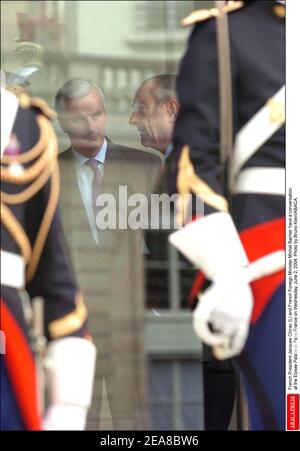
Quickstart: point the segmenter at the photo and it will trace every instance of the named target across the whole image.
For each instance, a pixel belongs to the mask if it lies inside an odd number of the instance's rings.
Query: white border
[[[286,60],[287,64],[286,83],[286,119],[287,123],[286,132],[286,206],[288,214],[288,204],[289,200],[288,193],[289,188],[292,188],[293,198],[298,197],[298,234],[300,230],[300,132],[300,114],[299,110],[300,104],[300,62],[299,53],[300,31],[299,27],[300,7],[300,1],[287,0],[286,5],[287,5],[286,24],[287,28],[286,39]],[[286,340],[286,395],[289,393],[300,393],[298,383],[298,391],[293,390],[289,390],[287,374],[288,372],[288,340]],[[300,356],[299,331],[299,323],[298,330],[298,357]],[[288,327],[287,319],[288,317],[288,310],[286,307],[286,326]],[[288,285],[287,283],[286,296],[288,296]],[[300,375],[300,369],[298,363],[298,370]],[[299,281],[300,279],[300,270],[299,272]],[[287,232],[286,241],[288,236]]]

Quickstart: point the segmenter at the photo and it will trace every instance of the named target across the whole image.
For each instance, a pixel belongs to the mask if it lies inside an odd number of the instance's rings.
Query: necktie
[[[101,182],[102,176],[97,160],[93,159],[90,159],[86,161],[85,165],[89,167],[92,171],[93,172],[92,187],[92,204],[95,220],[98,210],[98,208],[96,204],[97,197],[98,197],[101,191]]]

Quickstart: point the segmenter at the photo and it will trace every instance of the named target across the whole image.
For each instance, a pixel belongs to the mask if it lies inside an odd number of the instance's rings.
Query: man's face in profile
[[[129,120],[130,125],[136,126],[140,133],[141,144],[146,147],[150,147],[164,152],[170,142],[171,138],[173,123],[170,116],[170,112],[168,108],[168,102],[158,101],[153,94],[152,90],[153,86],[151,82],[142,85],[135,95],[133,103],[133,111]]]
[[[68,135],[72,144],[72,148],[87,157],[94,157],[98,153],[104,142],[106,125],[106,114],[102,97],[96,88],[92,88],[86,96],[80,97],[66,101],[64,101],[64,110],[59,113],[58,117],[61,127]]]

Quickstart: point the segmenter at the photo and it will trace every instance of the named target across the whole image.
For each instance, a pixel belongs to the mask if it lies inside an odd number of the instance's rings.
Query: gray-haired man
[[[107,115],[105,107],[105,101],[103,93],[99,87],[89,80],[75,77],[66,82],[58,91],[55,100],[55,105],[58,116],[58,120],[62,129],[68,136],[72,146],[60,154],[59,158],[61,166],[68,166],[74,169],[74,162],[76,171],[70,175],[75,189],[79,186],[80,196],[83,202],[89,222],[94,241],[99,245],[99,235],[96,225],[95,218],[97,214],[96,201],[97,196],[107,188],[110,192],[111,186],[105,186],[103,182],[112,182],[116,185],[127,185],[135,182],[135,192],[148,194],[155,179],[157,169],[160,165],[160,158],[150,153],[115,144],[106,136]]]
[[[144,81],[138,89],[134,97],[132,106],[133,110],[129,120],[130,125],[136,126],[140,133],[141,144],[146,147],[150,147],[160,151],[167,157],[171,150],[171,146],[173,129],[179,108],[179,104],[176,92],[176,75],[170,74],[163,74],[154,76]]]

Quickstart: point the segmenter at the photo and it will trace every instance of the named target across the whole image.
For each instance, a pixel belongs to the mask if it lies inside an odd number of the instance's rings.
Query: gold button
[[[273,11],[274,13],[277,17],[282,19],[285,18],[286,13],[285,6],[281,4],[280,4],[273,6]]]
[[[270,122],[273,123],[283,124],[285,121],[285,106],[284,102],[279,101],[273,98],[269,99],[267,103],[270,109],[269,116]]]

